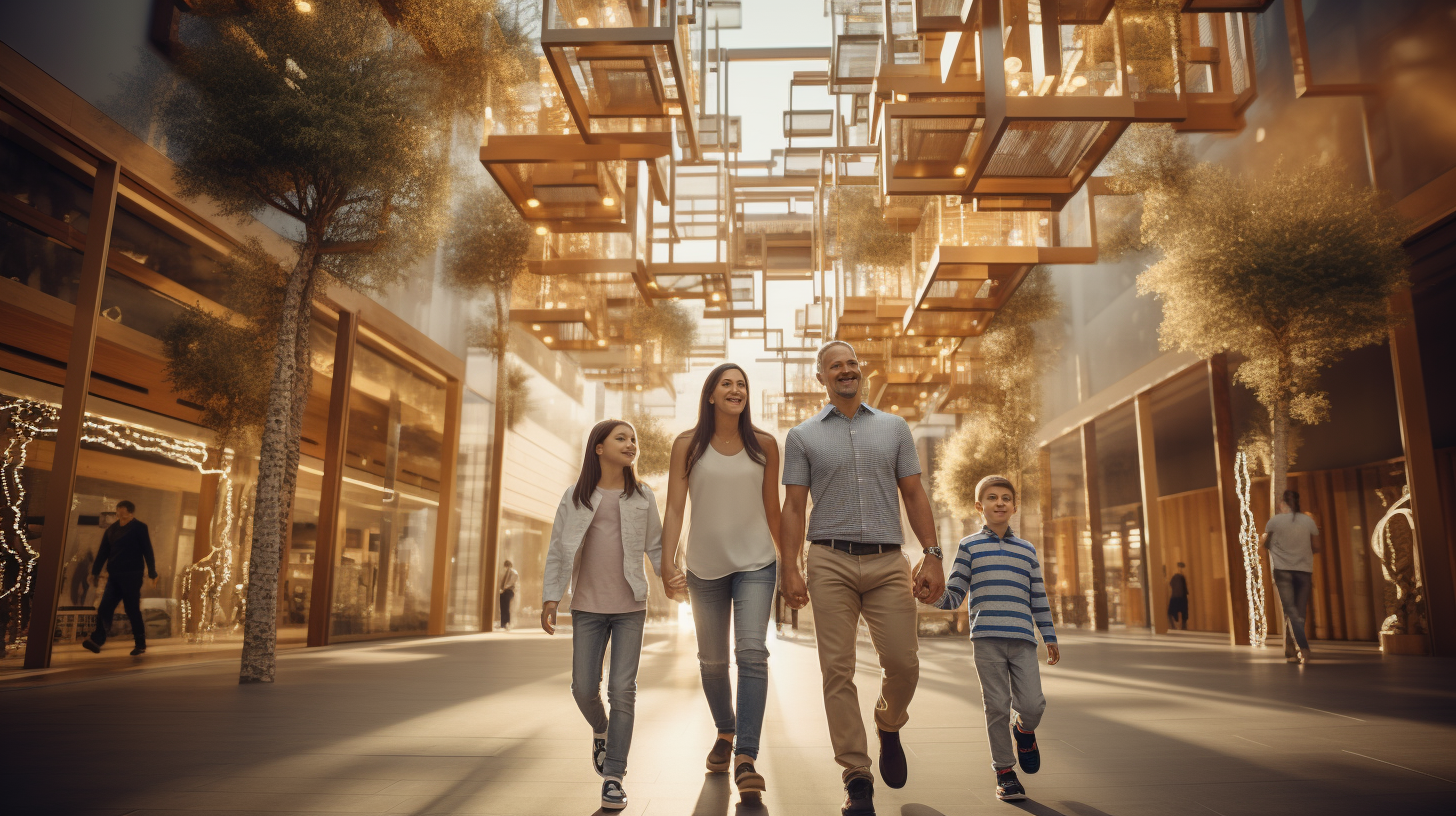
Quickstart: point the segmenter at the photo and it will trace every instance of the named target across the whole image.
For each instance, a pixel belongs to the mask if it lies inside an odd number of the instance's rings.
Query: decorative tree
[[[638,303],[633,306],[629,319],[629,332],[634,341],[642,343],[656,343],[662,348],[663,362],[671,369],[675,369],[688,359],[697,338],[697,324],[691,313],[677,301],[663,300],[650,303]]]
[[[660,418],[652,414],[638,411],[623,418],[632,423],[636,430],[638,449],[637,472],[644,477],[650,477],[668,473],[670,466],[671,450],[675,437],[664,426]]]
[[[835,217],[834,234],[840,260],[851,266],[898,267],[910,260],[912,251],[912,234],[897,231],[885,223],[881,199],[877,187],[859,186],[834,187],[831,204]]]
[[[1042,396],[1041,381],[1059,344],[1059,329],[1052,321],[1062,311],[1048,272],[1039,267],[1029,274],[977,342],[985,374],[973,385],[972,408],[956,431],[941,442],[937,450],[941,460],[934,479],[934,497],[964,519],[974,515],[975,485],[982,477],[996,472],[1006,476],[1021,487],[1041,420]]]
[[[450,117],[436,72],[418,49],[401,42],[375,7],[358,3],[320,3],[307,15],[286,4],[260,4],[249,15],[202,17],[201,45],[187,48],[177,66],[185,82],[162,109],[161,117],[178,160],[177,180],[184,195],[210,198],[227,214],[246,217],[268,208],[290,221],[296,256],[282,280],[261,440],[240,682],[271,682],[275,675],[277,579],[282,542],[294,492],[302,419],[310,384],[308,337],[312,299],[327,278],[367,291],[395,283],[407,266],[437,243],[447,164],[443,136]]]
[[[514,429],[519,420],[531,410],[532,406],[529,389],[529,372],[522,366],[512,363],[507,363],[502,366],[498,384],[498,402],[504,421],[504,426],[507,430]],[[503,437],[496,440],[500,444],[504,443]]]
[[[1339,167],[1310,164],[1294,169],[1283,164],[1255,179],[1239,179],[1220,166],[1200,164],[1190,170],[1186,187],[1154,187],[1144,194],[1142,238],[1162,252],[1162,259],[1139,276],[1138,291],[1160,298],[1164,314],[1160,330],[1163,346],[1208,355],[1232,350],[1246,357],[1235,377],[1252,390],[1270,413],[1271,495],[1274,507],[1285,487],[1290,458],[1290,422],[1316,424],[1328,417],[1328,397],[1316,387],[1319,373],[1348,351],[1382,341],[1396,320],[1387,306],[1390,295],[1406,285],[1403,222],[1375,191],[1351,185]]]

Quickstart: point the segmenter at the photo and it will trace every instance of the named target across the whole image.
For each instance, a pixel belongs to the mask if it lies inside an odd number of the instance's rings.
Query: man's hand
[[[804,579],[798,567],[794,565],[789,567],[784,571],[780,586],[780,590],[791,609],[802,609],[808,602],[808,595]]]
[[[544,631],[549,635],[555,635],[556,615],[559,602],[546,602],[543,606],[541,613],[541,625]]]
[[[1060,654],[1058,645],[1054,643],[1046,644],[1048,656],[1047,661],[1047,665],[1056,665],[1060,660]]]
[[[912,589],[915,598],[923,604],[932,604],[939,600],[945,590],[945,579],[941,560],[932,556],[923,556],[916,566]]]

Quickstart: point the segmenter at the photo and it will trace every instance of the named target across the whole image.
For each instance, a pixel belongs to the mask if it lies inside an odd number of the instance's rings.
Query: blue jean
[[[1295,645],[1306,657],[1311,653],[1306,634],[1306,613],[1312,590],[1312,573],[1303,571],[1274,569],[1274,582],[1280,597],[1285,618],[1285,635],[1284,639],[1286,655],[1293,656]]]
[[[776,588],[776,563],[757,570],[733,573],[718,579],[705,580],[686,573],[696,631],[702,684],[718,732],[735,734],[735,753],[756,758],[767,696],[767,664],[766,631]],[[728,644],[730,612],[734,635],[734,655],[738,668],[736,717],[728,671]]]
[[[624,777],[634,724],[636,683],[643,638],[645,611],[614,614],[593,613],[573,610],[572,614],[573,642],[572,695],[595,734],[607,733],[607,755],[603,774],[620,779]],[[604,708],[600,691],[604,658],[609,642],[611,646],[611,661],[607,685],[611,716]]]

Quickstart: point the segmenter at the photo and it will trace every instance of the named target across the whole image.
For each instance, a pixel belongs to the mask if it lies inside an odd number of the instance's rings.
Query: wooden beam
[[[120,180],[120,167],[115,161],[99,159],[93,190],[87,245],[83,255],[51,472],[48,481],[44,525],[34,583],[24,667],[28,669],[47,668],[50,663],[57,601],[60,592],[81,440],[83,433],[106,264]]]
[[[1433,652],[1437,656],[1456,656],[1456,574],[1449,529],[1448,506],[1444,506],[1441,498],[1416,327],[1414,322],[1411,291],[1407,288],[1392,296],[1390,308],[1406,320],[1390,331],[1390,346],[1410,502],[1415,522],[1415,537],[1420,553],[1421,580],[1424,584]]]
[[[1164,565],[1162,517],[1160,503],[1159,477],[1157,468],[1151,392],[1146,390],[1135,395],[1134,408],[1140,470],[1141,497],[1143,512],[1142,548],[1147,569],[1151,624],[1155,634],[1166,634],[1168,627],[1167,611],[1169,587]]]
[[[1041,522],[1040,535],[1040,556],[1044,566],[1051,559],[1055,566],[1055,574],[1049,576],[1044,568],[1045,589],[1048,596],[1049,605],[1056,604],[1053,608],[1054,615],[1063,607],[1060,595],[1056,588],[1069,565],[1060,560],[1055,541],[1055,528],[1052,517],[1054,510],[1052,497],[1051,454],[1050,445],[1044,444],[1037,449],[1037,462],[1039,487],[1038,496]]]
[[[462,383],[457,379],[450,379],[446,385],[446,406],[444,422],[444,433],[440,461],[441,471],[434,562],[431,589],[431,601],[428,628],[429,635],[445,635],[448,591],[451,571],[450,546],[458,538],[459,524],[456,490],[457,464],[461,427],[463,392]]]
[[[345,464],[352,371],[356,346],[359,317],[353,312],[341,310],[339,314],[329,404],[329,412],[318,517],[317,534],[310,600],[307,646],[327,646],[330,637],[333,581],[339,525],[343,472]]]
[[[1097,631],[1109,630],[1105,554],[1102,544],[1102,528],[1100,482],[1098,474],[1095,421],[1089,421],[1081,427],[1081,433],[1084,487],[1088,529],[1090,533],[1091,544],[1090,548],[1093,596],[1091,608],[1093,628]]]
[[[1231,645],[1249,645],[1249,614],[1242,546],[1239,540],[1241,518],[1235,480],[1236,438],[1234,434],[1230,393],[1230,379],[1226,354],[1216,354],[1207,363],[1210,397],[1212,405],[1217,482],[1220,504],[1221,538],[1227,578],[1227,605]]]

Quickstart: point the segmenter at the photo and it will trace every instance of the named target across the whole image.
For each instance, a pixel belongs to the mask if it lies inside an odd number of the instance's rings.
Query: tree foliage
[[[910,260],[912,251],[912,235],[894,230],[884,222],[882,202],[877,187],[857,186],[840,186],[832,190],[832,208],[836,222],[834,229],[840,257],[848,266],[861,266],[893,267],[902,265]]]
[[[675,436],[666,429],[661,419],[655,415],[639,411],[624,417],[636,430],[638,448],[637,471],[640,476],[651,477],[667,473],[670,467],[671,451]]]
[[[674,368],[688,359],[697,338],[697,322],[689,311],[679,302],[668,300],[661,300],[648,303],[637,303],[632,308],[629,319],[629,332],[636,342],[650,343],[655,342],[662,348],[664,363]]]
[[[963,518],[974,516],[975,484],[984,476],[999,472],[1020,485],[1034,453],[1035,435],[1041,424],[1042,398],[1041,379],[1053,362],[1053,356],[1060,343],[1059,327],[1053,322],[1062,309],[1048,272],[1040,266],[1031,272],[977,342],[983,374],[975,379],[969,410],[958,429],[941,442],[936,450],[940,459],[933,487],[934,498]]]
[[[1389,297],[1406,284],[1403,222],[1376,191],[1352,185],[1338,166],[1281,164],[1258,178],[1238,178],[1221,166],[1200,163],[1188,171],[1188,183],[1181,187],[1155,187],[1145,193],[1141,236],[1163,256],[1138,278],[1139,292],[1160,299],[1164,315],[1160,331],[1163,346],[1203,355],[1233,351],[1246,357],[1235,378],[1250,388],[1270,413],[1274,497],[1282,492],[1289,461],[1289,421],[1316,424],[1328,418],[1329,399],[1317,386],[1319,373],[1349,351],[1384,340],[1395,319],[1387,306]]]
[[[490,298],[494,310],[487,320],[472,329],[472,345],[483,348],[498,358],[509,349],[509,307],[513,288],[525,273],[532,242],[532,231],[503,193],[493,184],[472,185],[456,208],[446,249],[444,269],[447,283],[454,290],[468,296]]]
[[[499,390],[500,410],[504,411],[506,429],[513,429],[519,420],[531,410],[532,406],[529,388],[530,374],[523,366],[515,363],[504,363],[499,370],[503,371]]]

